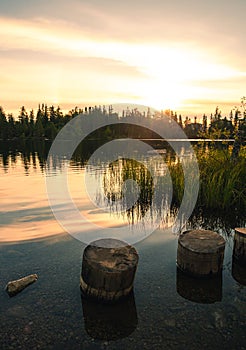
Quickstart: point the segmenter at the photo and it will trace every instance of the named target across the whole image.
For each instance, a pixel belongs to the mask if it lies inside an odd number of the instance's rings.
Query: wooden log
[[[222,299],[222,273],[217,274],[212,278],[207,279],[202,278],[198,278],[187,274],[182,271],[177,267],[176,280],[176,289],[178,294],[182,297],[190,301],[205,304],[209,304],[223,300]]]
[[[222,269],[223,264],[225,244],[225,240],[218,234],[212,231],[206,230],[193,230],[181,235],[180,236],[178,242],[177,260],[177,264],[180,269],[184,272],[194,276],[201,277],[208,277],[220,273]]]
[[[26,276],[20,279],[8,282],[8,283],[6,286],[6,290],[9,295],[10,296],[14,296],[20,292],[28,286],[36,281],[38,278],[37,274],[31,274],[33,275]]]
[[[246,267],[246,228],[235,228],[234,243],[233,254],[233,258],[238,261],[236,262],[240,265]]]
[[[107,341],[121,339],[127,337],[134,332],[137,326],[138,322],[137,313],[133,290],[127,297],[116,303],[110,304],[100,303],[96,303],[92,300],[88,298],[81,297],[85,329],[89,336],[95,339],[105,340]]]
[[[122,241],[114,239],[102,239],[93,242],[86,247],[83,255],[82,270],[80,280],[80,286],[82,291],[85,296],[94,298],[99,301],[112,302],[116,301],[128,295],[132,291],[134,279],[138,261],[138,255],[135,248]]]

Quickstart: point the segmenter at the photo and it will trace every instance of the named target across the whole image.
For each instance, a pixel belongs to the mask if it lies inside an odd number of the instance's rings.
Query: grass
[[[239,156],[235,161],[231,159],[231,148],[221,149],[209,149],[197,148],[196,151],[200,174],[200,185],[198,201],[198,205],[199,205],[207,209],[225,210],[236,209],[246,209],[246,189],[245,185],[246,177],[246,148],[241,149]],[[171,164],[169,165],[173,183],[174,191],[173,201],[180,204],[183,196],[184,181],[181,164],[179,162],[176,164]]]

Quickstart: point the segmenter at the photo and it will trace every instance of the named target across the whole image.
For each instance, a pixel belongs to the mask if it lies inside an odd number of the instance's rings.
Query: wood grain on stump
[[[235,228],[234,242],[233,255],[234,259],[237,260],[238,264],[242,265],[242,266],[246,267],[246,228]]]
[[[92,297],[100,301],[113,302],[129,294],[133,287],[134,278],[138,261],[138,255],[134,247],[131,246],[124,242],[114,239],[102,239],[93,242],[85,248],[83,256],[82,269],[80,281],[81,290],[85,296]]]
[[[208,276],[215,275],[221,272],[224,257],[225,241],[220,235],[212,231],[206,230],[191,230],[186,233],[181,235],[178,240],[177,263],[178,267],[183,271],[194,276],[202,277]]]

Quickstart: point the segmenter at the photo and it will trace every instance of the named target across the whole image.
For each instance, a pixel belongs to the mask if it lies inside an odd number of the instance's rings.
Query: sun
[[[156,109],[161,110],[166,109],[177,110],[182,104],[182,91],[178,91],[181,90],[178,85],[176,87],[174,83],[172,87],[171,84],[167,85],[163,83],[154,82],[151,89],[146,89],[143,93],[143,102],[147,105]]]
[[[196,50],[188,50],[184,48],[164,47],[152,47],[146,51],[150,54],[145,55],[145,60],[138,61],[138,70],[147,77],[140,87],[138,93],[141,97],[141,102],[157,109],[166,109],[177,110],[185,105],[185,101],[208,97],[214,92],[208,87],[204,86],[203,82],[216,79],[223,81],[239,74],[230,67],[220,64],[204,53]]]
[[[183,100],[187,93],[187,90],[183,89],[181,85],[173,83],[167,83],[154,79],[146,84],[146,85],[142,87],[140,94],[141,96],[140,103],[151,107],[158,110],[167,110],[165,109],[175,110],[180,109],[183,103]]]

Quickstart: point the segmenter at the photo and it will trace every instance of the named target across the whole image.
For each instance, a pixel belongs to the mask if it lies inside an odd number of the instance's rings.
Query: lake
[[[22,142],[0,143],[1,202],[0,219],[0,259],[1,273],[0,306],[1,314],[0,349],[160,349],[164,348],[171,349],[246,349],[245,319],[246,309],[245,271],[232,262],[234,228],[246,226],[245,213],[238,211],[224,215],[219,211],[206,212],[197,207],[182,230],[193,228],[211,229],[221,234],[226,240],[225,260],[222,275],[215,279],[202,281],[187,276],[177,270],[176,263],[178,235],[171,230],[177,214],[176,206],[168,206],[172,193],[167,191],[153,200],[154,182],[151,176],[152,170],[165,180],[168,173],[165,161],[176,161],[174,152],[163,144],[155,155],[150,150],[141,164],[137,161],[131,161],[123,155],[109,163],[100,156],[88,161],[95,150],[101,147],[101,142],[88,141],[74,153],[67,172],[68,187],[74,203],[83,216],[80,222],[67,219],[64,225],[70,224],[72,235],[67,233],[54,217],[46,192],[47,177],[56,183],[67,161],[60,161],[52,171],[47,171],[46,162],[51,142]],[[139,253],[139,263],[134,284],[134,291],[129,298],[116,305],[98,305],[81,296],[79,284],[83,251],[87,242],[114,229],[126,227],[129,234],[135,226],[139,236],[127,236]],[[39,280],[11,299],[4,289],[7,282],[37,272]],[[66,219],[67,212],[66,201],[61,201],[59,209]],[[131,202],[127,202],[127,192],[131,193]],[[153,223],[157,224],[152,233]],[[126,188],[121,189],[126,180]]]

